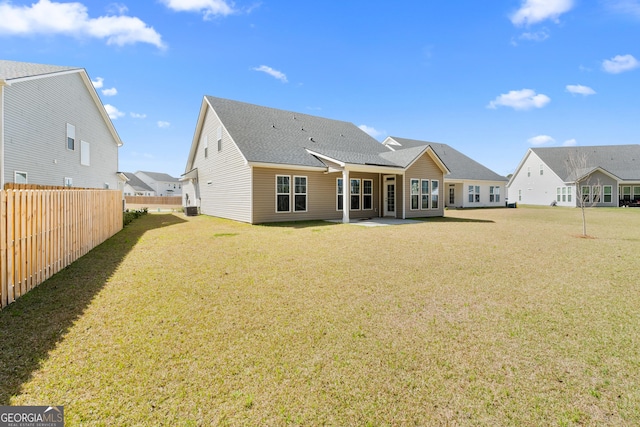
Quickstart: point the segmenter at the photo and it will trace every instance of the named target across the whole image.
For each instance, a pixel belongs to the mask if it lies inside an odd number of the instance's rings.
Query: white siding
[[[556,200],[556,191],[557,187],[565,187],[564,182],[550,169],[545,165],[543,165],[543,174],[540,176],[540,165],[544,163],[535,153],[531,151],[512,180],[508,190],[509,194],[509,203],[516,203],[535,205],[544,205],[548,206]],[[564,203],[563,205],[570,206],[575,206],[575,204]],[[521,198],[519,200],[519,194],[521,194]]]
[[[252,222],[251,209],[251,168],[246,164],[239,150],[224,128],[222,128],[222,142],[221,151],[217,150],[217,134],[217,128],[223,125],[212,110],[208,108],[205,113],[204,123],[200,134],[193,167],[198,169],[197,193],[199,193],[199,205],[203,214],[247,222]],[[209,140],[209,145],[207,159],[204,155],[204,147],[205,135]]]
[[[14,171],[27,171],[29,184],[52,185],[63,186],[65,177],[71,177],[75,187],[103,188],[108,183],[111,188],[118,188],[118,147],[88,89],[85,85],[79,72],[13,83],[4,88],[5,101],[5,182],[13,182]],[[76,150],[67,150],[67,124],[75,125]],[[89,162],[90,166],[81,165],[81,140],[88,142],[91,146]]]

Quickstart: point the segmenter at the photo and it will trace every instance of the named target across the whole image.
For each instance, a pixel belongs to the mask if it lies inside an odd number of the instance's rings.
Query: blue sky
[[[388,135],[446,143],[502,175],[513,172],[529,146],[640,144],[640,0],[589,0],[395,1],[175,0],[124,1],[0,0],[0,59],[86,68],[124,143],[119,155],[121,171],[149,170],[178,176],[183,173],[203,95],[209,95],[352,122],[381,141]]]

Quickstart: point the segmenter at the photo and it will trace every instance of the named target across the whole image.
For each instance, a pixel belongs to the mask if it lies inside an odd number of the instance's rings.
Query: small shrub
[[[148,213],[148,208],[140,208],[142,209],[134,210],[130,210],[128,209],[124,211],[123,216],[123,226],[126,226],[134,220]]]

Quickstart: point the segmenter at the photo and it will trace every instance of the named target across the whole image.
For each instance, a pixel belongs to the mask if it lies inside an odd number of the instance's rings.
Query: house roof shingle
[[[146,171],[139,171],[135,173],[142,173],[146,175],[155,181],[166,182],[177,182],[180,180],[165,173],[152,172]]]
[[[446,144],[423,141],[396,137],[389,137],[400,144],[402,148],[424,147],[425,145],[429,145],[446,165],[449,169],[450,173],[446,178],[450,180],[462,179],[469,180],[494,181],[509,181],[506,177],[500,175],[458,151]]]
[[[0,60],[0,80],[11,80],[21,78],[32,77],[66,71],[81,70],[81,68],[76,67],[60,66],[41,64],[21,62],[5,60]]]
[[[540,147],[531,149],[547,166],[565,182],[571,182],[590,173],[597,168],[603,169],[621,179],[627,181],[640,181],[640,144],[632,144],[630,145],[588,146],[570,147]],[[566,165],[570,158],[578,158],[582,156],[585,158],[585,167],[580,171],[574,171]]]
[[[142,191],[153,192],[154,190],[145,183],[133,173],[127,172],[122,172],[127,178],[128,179],[127,184],[134,188],[137,191]]]
[[[308,152],[311,151],[346,163],[400,167],[407,167],[404,161],[406,156],[399,154],[389,156],[387,148],[352,123],[230,100],[209,96],[205,99],[214,110],[247,161],[254,162],[315,167],[325,167],[325,163]]]

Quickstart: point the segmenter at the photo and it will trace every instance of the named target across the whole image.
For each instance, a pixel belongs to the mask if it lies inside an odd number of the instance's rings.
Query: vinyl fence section
[[[122,192],[117,190],[84,190],[55,189],[19,190],[0,190],[0,308],[3,308],[82,256],[101,243],[122,229]]]
[[[139,205],[182,205],[182,196],[162,196],[164,197],[156,196],[125,196],[126,203],[134,204]]]

